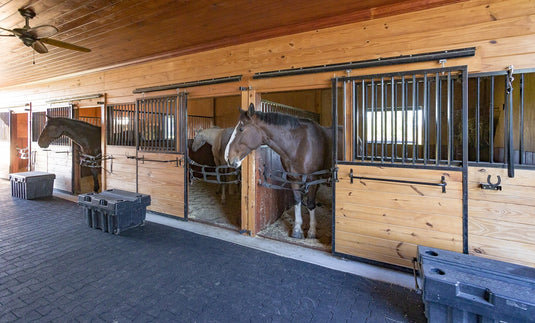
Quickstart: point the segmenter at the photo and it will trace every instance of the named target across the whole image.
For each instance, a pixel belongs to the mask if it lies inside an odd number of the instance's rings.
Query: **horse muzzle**
[[[241,160],[240,160],[236,157],[231,160],[232,159],[227,159],[227,164],[232,167],[236,168],[240,167],[241,163]]]

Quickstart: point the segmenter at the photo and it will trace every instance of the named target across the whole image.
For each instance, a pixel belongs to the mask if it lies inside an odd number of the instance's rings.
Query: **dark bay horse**
[[[214,160],[215,165],[218,166],[226,165],[225,154],[225,149],[229,140],[234,129],[232,128],[226,128],[212,127],[197,132],[194,138],[192,145],[192,150],[195,152],[202,146],[207,143],[212,146],[212,152]],[[226,204],[226,184],[221,184],[221,200],[222,204]],[[222,177],[225,179],[226,176]]]
[[[266,113],[255,111],[252,103],[247,111],[240,110],[240,116],[237,124],[225,149],[225,158],[228,164],[235,167],[239,167],[244,158],[252,151],[263,145],[268,146],[280,155],[282,166],[286,172],[297,174],[309,174],[323,170],[329,170],[332,166],[332,129],[322,126],[311,120],[274,112]],[[301,205],[302,195],[298,184],[291,183],[295,200],[295,222],[292,232],[292,237],[300,239],[304,237],[302,227]],[[310,214],[310,224],[307,238],[316,238],[315,199],[318,185],[311,185],[308,190],[306,206]],[[317,179],[310,175],[306,181]]]
[[[92,125],[88,123],[74,119],[58,117],[53,117],[47,116],[47,120],[38,140],[38,145],[42,148],[47,148],[52,141],[64,135],[70,138],[73,142],[79,146],[83,154],[96,157],[97,159],[101,159],[101,127]],[[90,170],[93,177],[94,185],[94,191],[98,193],[99,187],[98,175],[100,172],[100,167],[91,167]]]

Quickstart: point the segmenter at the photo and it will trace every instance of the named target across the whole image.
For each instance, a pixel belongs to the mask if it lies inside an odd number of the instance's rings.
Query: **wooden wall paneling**
[[[485,236],[470,235],[469,240],[470,247],[469,250],[470,254],[497,260],[510,262],[532,267],[535,267],[535,259],[533,256],[535,253],[535,249],[533,244],[516,241],[512,241]]]
[[[162,213],[182,218],[184,218],[184,166],[171,162],[155,162],[154,160],[166,161],[184,158],[183,155],[175,154],[151,153],[140,151],[137,158],[144,158],[146,161],[138,160],[138,179],[140,184],[137,189],[139,193],[151,195],[151,205],[146,209]]]
[[[108,145],[106,147],[106,155],[114,158],[105,161],[105,168],[107,171],[105,178],[105,185],[106,189],[120,189],[135,192],[136,190],[136,160],[134,159],[127,158],[128,156],[135,157],[136,155],[135,147],[112,146]]]
[[[212,98],[203,98],[201,99],[192,99],[188,100],[188,115],[203,116],[210,117],[214,117],[214,99]]]
[[[411,266],[412,258],[416,257],[416,245],[424,245],[462,252],[462,171],[456,171],[353,165],[339,165],[339,181],[336,186],[335,233],[335,252],[340,252],[355,256],[407,267]],[[353,184],[350,183],[349,173],[352,168],[354,176],[418,181],[439,183],[441,176],[446,176],[446,194],[438,187],[413,184],[391,183],[360,179],[355,179]]]
[[[237,95],[229,96],[219,97],[215,98],[215,117],[216,115],[215,124],[218,126],[223,128],[234,127],[237,123],[239,116],[239,108],[245,109],[246,108],[241,106],[241,96]]]
[[[256,187],[256,211],[255,232],[259,232],[277,220],[283,213],[286,210],[293,206],[295,202],[292,191],[286,190],[279,190],[258,185]],[[270,147],[260,147],[260,148],[256,150],[255,158],[256,156],[255,164],[258,165],[255,174],[255,178],[258,179],[263,178],[263,171],[281,171],[283,170],[280,158]]]
[[[56,178],[54,182],[54,188],[73,193],[72,180],[72,156],[73,152],[71,146],[55,146],[52,150],[46,151],[47,155],[47,172],[56,174]]]
[[[534,171],[526,169],[515,169],[515,178],[508,178],[507,169],[498,168],[469,167],[468,180],[469,189],[468,193],[469,199],[468,207],[469,253],[481,256],[535,267],[535,220],[533,216],[535,212],[535,205],[533,198],[535,187],[533,180]],[[481,190],[480,183],[487,183],[487,175],[491,175],[491,183],[497,183],[497,176],[501,177],[502,191]]]
[[[182,218],[184,217],[184,170],[184,165],[178,165],[174,162],[156,162],[153,160],[166,161],[183,159],[183,155],[178,154],[153,153],[138,151],[138,158],[144,158],[145,160],[138,160],[138,180],[140,184],[137,189],[139,193],[151,195],[151,205],[147,208],[150,210]]]
[[[345,254],[357,256],[363,258],[382,262],[408,268],[412,267],[412,260],[415,254],[417,254],[417,245],[405,242],[394,241],[391,239],[384,239],[371,236],[367,234],[363,235],[351,232],[340,231],[342,232],[337,232],[336,241],[336,251]],[[356,250],[358,250],[358,255],[354,255]]]

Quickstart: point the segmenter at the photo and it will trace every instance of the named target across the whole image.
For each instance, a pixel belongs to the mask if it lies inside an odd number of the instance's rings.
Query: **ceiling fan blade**
[[[0,29],[8,32],[12,33],[13,35],[20,36],[21,34],[15,30],[12,30],[0,27]],[[9,36],[7,35],[2,35],[5,36]]]
[[[47,38],[57,33],[58,31],[59,30],[55,27],[51,25],[42,25],[32,28],[28,29],[26,32],[32,36],[37,39],[43,38]]]
[[[47,38],[43,38],[39,40],[44,43],[63,48],[73,50],[84,52],[90,52],[91,50],[87,48],[68,43],[53,39]]]
[[[33,49],[39,53],[47,53],[48,51],[48,50],[44,44],[40,41],[39,40],[35,40],[31,45]]]

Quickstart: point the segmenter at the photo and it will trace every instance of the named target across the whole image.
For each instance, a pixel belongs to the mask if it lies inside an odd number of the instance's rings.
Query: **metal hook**
[[[502,190],[501,183],[501,178],[498,174],[497,177],[497,181],[496,183],[492,183],[491,180],[491,176],[493,176],[489,174],[487,178],[487,184],[483,183],[480,184],[481,189],[493,190],[497,190],[501,191]]]
[[[506,89],[508,94],[512,91],[513,87],[512,88],[512,83],[514,80],[513,74],[514,72],[514,67],[513,65],[509,65],[507,68],[507,89]]]
[[[441,59],[437,62],[442,65],[442,68],[445,68],[445,64],[447,61],[447,59]],[[444,73],[446,72],[442,71],[442,75],[446,74]]]

